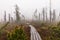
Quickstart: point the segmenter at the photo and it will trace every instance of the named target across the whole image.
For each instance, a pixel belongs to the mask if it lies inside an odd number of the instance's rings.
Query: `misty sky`
[[[3,18],[4,12],[6,9],[7,15],[8,15],[9,12],[11,14],[11,16],[14,16],[14,7],[15,7],[16,3],[19,7],[20,8],[21,14],[24,14],[26,18],[27,17],[27,18],[33,17],[31,16],[33,14],[35,9],[38,9],[38,10],[40,12],[40,11],[44,7],[44,8],[49,8],[49,2],[50,0],[0,0],[0,19]],[[60,0],[52,0],[52,9],[56,9],[57,12],[60,11]],[[8,16],[7,17],[8,17]]]

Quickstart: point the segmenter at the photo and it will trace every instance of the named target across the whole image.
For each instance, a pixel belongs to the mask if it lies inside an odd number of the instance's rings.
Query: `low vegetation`
[[[60,40],[60,22],[56,24],[43,23],[32,22],[34,23],[32,24],[36,27],[34,28],[37,28],[37,30],[41,36],[43,40]],[[37,25],[36,26],[36,24],[37,24]],[[39,26],[39,24],[40,24],[40,25]]]
[[[8,40],[26,40],[26,36],[24,31],[23,28],[23,27],[16,26],[14,30],[11,31],[13,32],[8,32],[7,37],[8,35]]]
[[[28,40],[30,37],[28,36],[29,34],[27,34],[28,32],[26,32],[27,30],[26,30],[26,27],[24,27],[24,25],[15,25],[13,26],[15,28],[11,29],[10,31],[9,28],[10,28],[10,26],[8,26],[8,23],[7,23],[0,29],[0,40]],[[9,28],[8,27],[9,27]],[[27,28],[28,28],[28,27]]]

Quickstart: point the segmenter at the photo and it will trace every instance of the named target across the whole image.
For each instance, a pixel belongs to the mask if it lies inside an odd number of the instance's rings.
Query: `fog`
[[[14,9],[16,4],[19,6],[21,14],[25,15],[26,18],[32,18],[32,16],[36,8],[40,13],[42,8],[47,8],[48,11],[50,6],[49,4],[50,0],[0,0],[0,18],[2,21],[4,14],[5,9],[7,13],[7,18],[9,13],[10,13],[12,17],[16,14],[14,14]],[[60,5],[60,0],[52,0],[51,4],[52,4],[51,8],[52,6],[52,9],[56,9],[56,12],[59,12],[60,11],[60,7],[59,3]],[[57,13],[57,15],[58,15],[58,14]]]

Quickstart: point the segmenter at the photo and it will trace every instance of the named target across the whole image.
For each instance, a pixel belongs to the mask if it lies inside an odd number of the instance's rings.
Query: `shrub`
[[[51,30],[51,34],[50,39],[53,40],[60,40],[60,28],[58,27],[52,27]]]
[[[26,40],[26,36],[24,32],[23,27],[18,27],[16,26],[14,30],[12,32],[8,33],[7,38],[8,36],[8,40]]]

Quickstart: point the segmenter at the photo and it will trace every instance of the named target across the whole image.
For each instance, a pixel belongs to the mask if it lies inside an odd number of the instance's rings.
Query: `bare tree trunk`
[[[5,15],[4,13],[4,22],[6,22],[6,11],[4,11]]]
[[[53,10],[53,21],[55,21],[56,15],[55,14],[55,10]]]
[[[50,24],[52,21],[52,13],[50,9]]]
[[[40,20],[40,12],[39,14],[39,22]]]
[[[20,14],[19,9],[19,8],[16,4],[15,13],[16,11],[16,22],[19,23],[20,23],[20,17],[19,12]]]
[[[46,13],[46,23],[48,21],[47,12]]]
[[[34,18],[37,19],[37,8],[34,13]]]
[[[43,7],[43,13],[42,11],[43,15],[43,23],[45,20],[45,11]]]
[[[9,13],[9,21],[10,23],[10,18],[11,18]]]
[[[13,17],[11,17],[11,21],[13,24]]]

